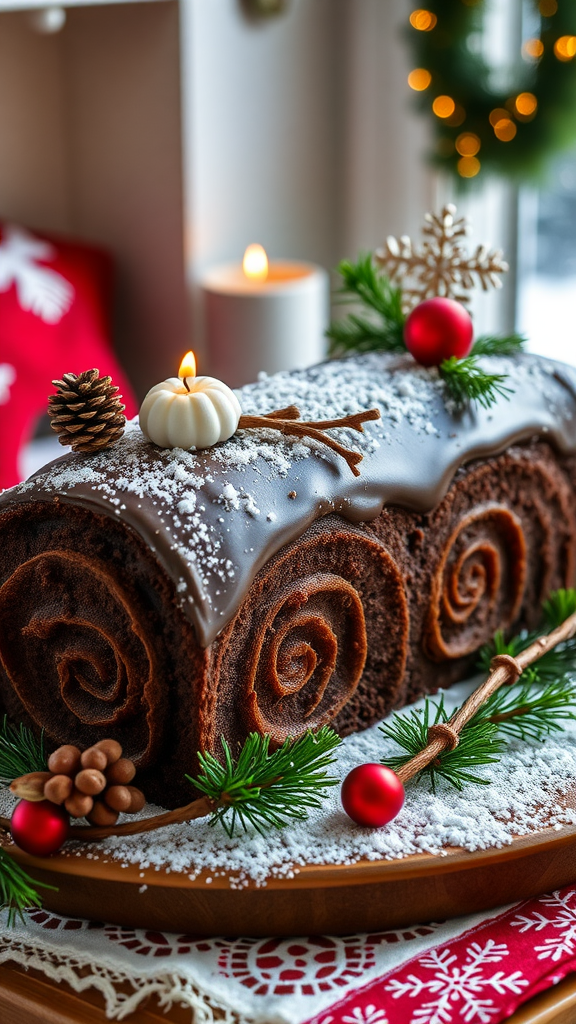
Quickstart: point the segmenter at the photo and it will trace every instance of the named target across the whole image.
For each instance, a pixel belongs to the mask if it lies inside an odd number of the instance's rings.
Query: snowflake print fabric
[[[310,1019],[308,1024],[497,1024],[507,1018],[524,1002],[576,970],[576,888],[571,887],[526,902],[485,923],[404,963],[400,968],[349,994],[329,1011]]]
[[[74,298],[74,288],[65,277],[40,261],[53,261],[56,256],[56,250],[50,243],[34,237],[23,229],[13,225],[7,225],[0,246],[0,292],[6,292],[14,283],[19,304],[24,312],[31,312],[47,323],[58,323],[70,307]]]
[[[112,296],[112,266],[107,254],[91,247],[57,238],[38,237],[19,226],[0,223],[0,439],[0,489],[11,487],[21,479],[20,458],[23,448],[32,438],[37,422],[46,411],[48,395],[54,391],[51,381],[67,372],[79,373],[95,366],[103,375],[110,374],[123,394],[128,416],[132,416],[138,410],[129,384],[113,353],[110,334],[109,316]]]

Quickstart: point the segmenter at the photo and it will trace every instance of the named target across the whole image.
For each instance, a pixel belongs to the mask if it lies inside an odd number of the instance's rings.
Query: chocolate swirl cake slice
[[[252,730],[270,733],[275,743],[330,721],[342,734],[367,727],[394,708],[465,676],[477,650],[498,629],[535,625],[541,600],[550,589],[574,582],[576,455],[576,371],[532,356],[482,361],[508,373],[515,392],[489,409],[452,410],[436,372],[417,367],[409,356],[370,355],[325,363],[309,370],[275,375],[238,392],[244,413],[262,414],[295,402],[306,420],[333,418],[377,406],[383,419],[366,424],[364,436],[341,430],[338,437],[364,454],[358,479],[335,454],[312,441],[280,436],[272,431],[242,431],[223,444],[202,452],[160,449],[146,440],[135,422],[115,447],[92,455],[66,455],[0,498],[0,702],[8,716],[45,730],[49,743],[89,745],[104,737],[115,737],[137,765],[148,798],[174,805],[190,796],[183,774],[193,771],[198,749],[218,750],[221,734],[234,744]]]

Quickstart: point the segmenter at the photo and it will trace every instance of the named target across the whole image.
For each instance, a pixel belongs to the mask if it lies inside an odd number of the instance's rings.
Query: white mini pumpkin
[[[140,409],[139,422],[143,433],[153,442],[163,448],[206,448],[226,440],[235,433],[241,414],[241,407],[235,395],[226,384],[210,376],[187,377],[190,391],[186,389],[181,378],[170,378],[154,386],[147,394]]]

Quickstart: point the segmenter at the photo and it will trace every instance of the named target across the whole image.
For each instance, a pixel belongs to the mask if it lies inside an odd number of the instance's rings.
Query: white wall
[[[185,154],[186,258],[192,298],[195,346],[202,348],[202,320],[196,287],[204,271],[215,264],[241,258],[247,243],[260,241],[273,257],[307,258],[332,269],[340,258],[377,246],[388,233],[417,232],[423,215],[433,202],[435,180],[420,158],[426,143],[426,124],[412,111],[406,79],[410,63],[399,34],[411,7],[407,0],[293,0],[283,15],[258,22],[246,17],[238,0],[182,0],[183,117]]]
[[[140,391],[167,373],[185,347],[203,348],[197,285],[204,270],[220,262],[240,258],[247,243],[259,240],[273,256],[310,259],[332,269],[341,258],[378,245],[388,233],[418,233],[424,211],[435,205],[436,180],[422,162],[428,124],[413,112],[406,80],[410,61],[399,33],[411,7],[409,0],[290,0],[283,15],[258,21],[246,17],[240,0],[164,0],[160,2],[71,5],[65,29],[57,36],[39,36],[30,30],[27,14],[0,14],[0,214],[43,227],[69,231],[112,247],[118,263],[120,290],[118,348]]]
[[[0,217],[9,217],[27,222],[45,230],[68,229],[69,213],[63,94],[64,85],[61,73],[61,44],[58,36],[42,36],[30,30],[21,14],[2,14],[0,18]]]
[[[98,6],[70,11],[63,39],[64,78],[68,95],[67,114],[71,220],[75,233],[109,246],[115,255],[118,276],[117,347],[140,394],[175,369],[190,340],[184,274],[179,45],[179,12],[177,3],[148,3],[140,5],[120,4],[115,7]]]
[[[117,266],[118,300],[116,331],[117,348],[139,393],[166,375],[166,368],[177,361],[190,339],[184,276],[179,45],[179,8],[177,1],[73,6],[61,33],[43,36],[32,29],[27,13],[0,13],[0,217],[20,221],[35,229],[60,232],[105,245],[113,254]]]

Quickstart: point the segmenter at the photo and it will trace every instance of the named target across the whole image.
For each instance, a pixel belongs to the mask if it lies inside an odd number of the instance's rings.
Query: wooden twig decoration
[[[502,685],[514,683],[528,666],[537,661],[547,652],[576,634],[576,613],[572,613],[561,625],[545,636],[540,637],[515,657],[507,654],[498,654],[491,659],[491,671],[488,677],[470,696],[446,723],[440,723],[430,726],[428,733],[429,742],[425,748],[399,768],[396,773],[403,783],[412,778],[434,761],[441,753],[448,749],[455,749],[459,742],[459,735],[464,726],[471,720],[479,709]]]
[[[361,475],[356,465],[364,458],[362,454],[347,448],[324,432],[328,429],[346,427],[363,433],[363,422],[379,419],[381,415],[380,411],[374,408],[337,419],[321,421],[306,421],[300,419],[300,412],[297,406],[293,405],[264,415],[243,414],[240,418],[237,429],[267,428],[277,430],[286,435],[311,438],[327,446],[344,458],[355,476]]]

